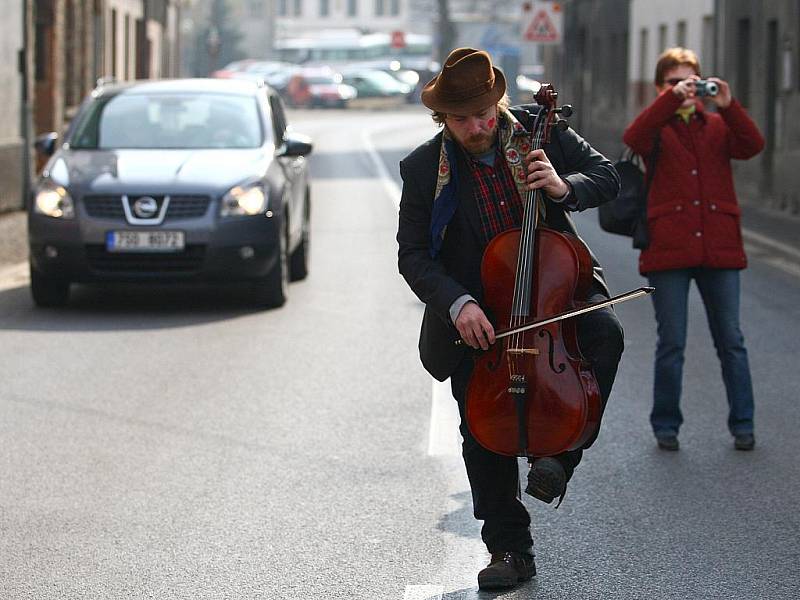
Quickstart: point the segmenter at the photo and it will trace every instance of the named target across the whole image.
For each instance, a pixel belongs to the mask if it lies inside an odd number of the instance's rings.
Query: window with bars
[[[686,33],[687,25],[686,21],[682,20],[677,22],[676,29],[676,45],[680,47],[686,47]]]
[[[737,96],[742,105],[746,107],[749,105],[750,85],[750,35],[751,31],[750,26],[750,21],[747,17],[738,21],[737,28],[736,71],[737,76],[736,87],[738,89]]]

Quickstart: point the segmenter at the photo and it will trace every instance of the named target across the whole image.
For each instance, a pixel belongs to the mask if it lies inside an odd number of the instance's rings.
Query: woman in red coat
[[[654,395],[651,423],[660,449],[678,450],[678,431],[684,419],[679,408],[687,324],[687,304],[689,285],[694,280],[703,299],[711,332],[720,362],[729,405],[728,427],[737,450],[753,449],[753,393],[747,354],[739,324],[740,272],[746,265],[740,226],[740,212],[735,193],[730,160],[751,158],[763,149],[764,141],[757,127],[732,95],[728,84],[719,78],[709,78],[718,88],[716,95],[706,95],[718,111],[706,111],[699,95],[700,67],[694,51],[673,47],[664,52],[657,63],[655,81],[658,97],[625,129],[624,142],[638,154],[649,158],[658,136],[660,143],[655,165],[647,164],[647,168],[655,171],[648,197],[647,215],[650,244],[640,255],[639,270],[656,289],[653,296],[658,329],[658,339],[655,362]]]

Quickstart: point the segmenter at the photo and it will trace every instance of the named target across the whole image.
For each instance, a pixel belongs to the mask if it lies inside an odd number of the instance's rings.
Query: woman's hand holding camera
[[[707,81],[712,81],[718,85],[719,90],[716,95],[710,97],[710,100],[720,108],[727,108],[731,105],[732,97],[729,84],[724,80],[714,77],[710,77]]]
[[[706,95],[710,100],[720,108],[726,108],[730,105],[732,98],[730,88],[727,82],[717,77],[709,77],[706,81],[715,83],[718,87],[717,93],[713,95]],[[682,99],[693,98],[697,95],[697,82],[702,79],[697,75],[693,75],[675,84],[672,89],[673,93]]]

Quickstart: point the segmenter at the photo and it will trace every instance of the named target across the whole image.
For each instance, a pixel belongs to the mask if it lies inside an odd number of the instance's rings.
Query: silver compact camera
[[[719,85],[712,81],[701,79],[695,81],[695,91],[697,96],[716,96],[719,91]]]

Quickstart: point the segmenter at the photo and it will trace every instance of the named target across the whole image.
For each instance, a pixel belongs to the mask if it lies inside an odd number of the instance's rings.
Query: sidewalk
[[[0,271],[5,267],[23,262],[27,260],[27,229],[26,212],[21,210],[0,214]]]

